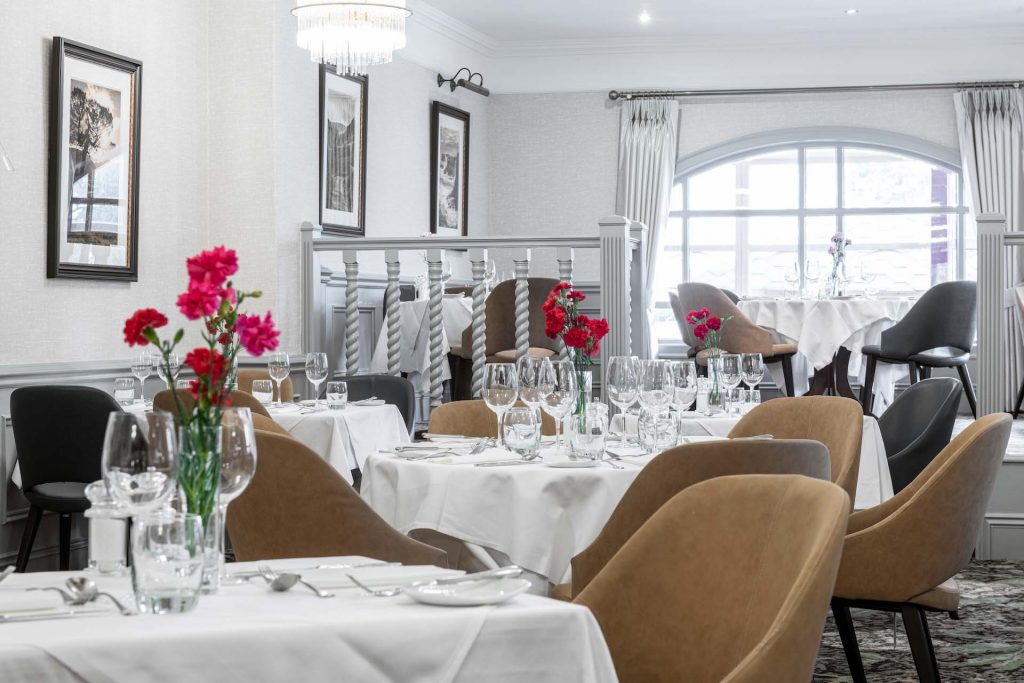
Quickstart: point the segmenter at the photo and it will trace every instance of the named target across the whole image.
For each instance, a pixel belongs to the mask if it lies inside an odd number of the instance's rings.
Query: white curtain
[[[1008,230],[1021,230],[1024,204],[1024,183],[1022,119],[1024,115],[1024,93],[1015,88],[959,90],[954,97],[963,170],[968,180],[971,206],[975,215],[989,213],[1005,215]],[[1006,405],[1011,406],[1024,369],[1024,338],[1014,312],[1010,308],[1004,326],[1008,334],[1006,383],[1004,391]],[[1012,288],[1024,279],[1024,249],[1006,249],[1005,260],[1005,288]]]
[[[643,342],[649,354],[654,355],[651,328],[654,300],[653,293],[656,261],[664,228],[667,221],[676,160],[678,115],[679,109],[676,99],[629,99],[623,104],[621,115],[616,213],[644,224],[649,228],[645,258],[646,264],[646,279],[645,283],[647,310],[643,312],[645,319]]]

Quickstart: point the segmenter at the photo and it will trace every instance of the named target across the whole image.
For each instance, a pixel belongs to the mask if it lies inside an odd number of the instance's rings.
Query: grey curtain
[[[970,192],[970,204],[975,215],[988,213],[1005,215],[1008,230],[1021,230],[1024,204],[1024,183],[1022,119],[1024,115],[1024,93],[1015,88],[966,89],[955,93],[954,99],[963,169]],[[1006,310],[1005,328],[1008,335],[1006,384],[1003,390],[1006,406],[1012,406],[1024,367],[1024,337],[1014,309]],[[1006,289],[1012,288],[1024,279],[1024,249],[1006,249],[1005,259]]]
[[[645,282],[647,309],[641,313],[645,318],[643,342],[649,354],[653,356],[654,350],[650,332],[654,301],[653,292],[656,260],[659,253],[662,234],[668,218],[670,196],[675,170],[679,105],[675,99],[630,99],[623,104],[621,114],[618,177],[616,203],[616,213],[644,224],[649,228],[645,258],[646,264],[646,278]]]

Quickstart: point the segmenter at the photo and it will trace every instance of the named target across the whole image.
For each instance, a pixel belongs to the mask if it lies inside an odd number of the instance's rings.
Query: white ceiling
[[[660,42],[715,37],[727,40],[755,36],[769,43],[772,38],[798,35],[809,42],[824,38],[856,39],[873,34],[897,35],[905,31],[909,38],[919,39],[921,33],[995,30],[1001,33],[1017,27],[1024,29],[1024,0],[427,0],[432,6],[501,44],[582,41],[621,37],[649,37]],[[653,21],[643,26],[637,19],[642,10],[648,11]],[[845,12],[849,7],[860,10],[850,17]]]

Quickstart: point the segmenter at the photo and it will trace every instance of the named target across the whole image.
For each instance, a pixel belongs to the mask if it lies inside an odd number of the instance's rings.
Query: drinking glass
[[[639,365],[639,397],[641,406],[655,413],[661,413],[668,409],[673,400],[674,390],[668,361],[662,360],[640,360]]]
[[[742,381],[749,389],[753,389],[763,380],[765,373],[765,367],[762,355],[761,353],[742,353],[740,358]]]
[[[134,377],[124,377],[122,378],[116,378],[114,382],[114,399],[122,406],[128,406],[135,402],[135,381]]]
[[[676,446],[678,442],[678,429],[676,416],[669,411],[653,412],[645,408],[640,411],[638,422],[638,434],[640,446],[648,453],[660,451]]]
[[[865,296],[870,297],[877,293],[871,286],[876,277],[876,275],[871,266],[867,263],[867,259],[863,259],[860,264],[860,276],[865,286],[864,292]]]
[[[540,444],[540,422],[533,407],[511,407],[505,414],[503,419],[504,437],[505,442],[509,449],[526,459],[532,459],[538,455]]]
[[[138,379],[140,383],[140,399],[145,400],[145,380],[152,374],[153,368],[153,357],[148,353],[144,352],[135,356],[132,361],[131,366],[131,372],[134,378]]]
[[[745,411],[748,412],[758,406],[761,402],[761,390],[751,389],[746,392],[746,404]]]
[[[808,283],[809,298],[817,298],[821,295],[817,285],[820,278],[820,270],[816,262],[812,259],[808,259],[805,264],[805,278]]]
[[[203,523],[199,515],[166,513],[133,520],[133,534],[132,585],[139,611],[143,613],[160,614],[188,612],[197,605],[203,574]]]
[[[305,372],[307,380],[314,386],[314,409],[319,408],[319,386],[326,378],[328,374],[328,365],[327,354],[323,352],[307,353],[305,365]]]
[[[101,459],[101,470],[112,497],[124,504],[132,516],[140,516],[157,509],[167,502],[177,487],[176,472],[176,442],[173,416],[169,413],[157,411],[139,416],[121,412],[111,413],[108,419]]]
[[[220,483],[218,502],[220,518],[219,558],[223,559],[224,547],[223,540],[229,503],[240,495],[249,484],[256,472],[257,454],[254,428],[250,409],[239,407],[225,409],[222,414],[221,434]],[[220,570],[221,580],[225,580],[227,576],[222,563]]]
[[[487,261],[485,268],[485,283],[488,291],[492,290],[497,283],[497,272],[496,265],[493,259]]]
[[[606,415],[598,410],[592,410],[589,406],[584,414],[573,414],[570,419],[570,440],[571,452],[573,456],[591,460],[602,460],[605,452],[608,428],[608,420]]]
[[[725,404],[726,412],[731,412],[732,406],[733,390],[737,388],[741,382],[742,376],[740,357],[738,354],[725,353],[720,355],[720,363],[719,376],[723,389],[728,391],[723,391],[723,395],[727,397],[730,402]]]
[[[175,389],[191,389],[191,381],[186,379],[177,379],[175,382]]]
[[[783,275],[784,279],[787,284],[787,296],[798,296],[799,292],[800,270],[798,261],[794,261],[792,268],[786,270]]]
[[[277,400],[276,405],[279,407],[283,405],[281,383],[290,375],[290,364],[287,352],[274,352],[269,356],[268,363],[268,370],[271,377],[277,387]]]
[[[539,423],[540,419],[540,406],[544,398],[551,390],[551,384],[542,381],[541,370],[545,359],[527,354],[518,360],[516,365],[519,387],[519,398],[532,409]]]
[[[273,385],[272,380],[266,379],[259,379],[252,382],[252,395],[262,404],[267,404],[271,402],[273,398]]]
[[[577,381],[575,369],[571,361],[546,359],[541,371],[543,382],[552,389],[545,397],[541,405],[542,410],[547,413],[555,420],[556,430],[556,442],[561,448],[563,429],[562,421],[575,405],[578,393]]]
[[[166,360],[161,355],[155,355],[153,362],[156,366],[157,373],[166,388],[173,390],[180,370],[181,358],[179,354],[171,353]]]
[[[499,447],[505,447],[503,435],[503,417],[505,413],[516,401],[518,392],[518,379],[515,365],[511,363],[494,363],[485,365],[484,369],[483,384],[481,395],[487,406],[496,414],[497,424],[498,443]]]
[[[607,399],[618,408],[621,414],[622,433],[621,438],[625,443],[627,432],[627,411],[637,401],[639,390],[639,360],[630,356],[614,356],[609,359],[605,379],[607,386]]]
[[[679,413],[689,410],[697,395],[697,372],[695,362],[690,360],[671,362],[670,369],[673,391],[672,403]]]
[[[347,383],[342,381],[332,381],[327,383],[326,394],[327,405],[329,409],[336,410],[340,410],[346,407],[348,399],[348,392]]]

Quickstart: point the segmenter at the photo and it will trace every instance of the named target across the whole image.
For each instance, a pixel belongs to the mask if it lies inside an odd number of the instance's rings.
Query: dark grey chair
[[[864,346],[861,351],[867,358],[865,380],[861,393],[861,401],[866,413],[871,413],[873,398],[872,390],[877,362],[908,365],[911,384],[930,377],[932,368],[956,368],[973,414],[977,418],[976,398],[967,367],[975,334],[977,300],[975,282],[955,281],[936,285],[923,294],[903,319],[881,334],[881,344]]]
[[[885,445],[894,493],[898,493],[913,481],[949,443],[962,394],[961,384],[955,378],[932,378],[919,381],[903,392],[878,420],[879,428]]]
[[[333,378],[337,381],[346,381],[348,389],[348,400],[352,402],[367,399],[373,397],[383,400],[387,403],[396,405],[402,415],[408,429],[411,433],[415,417],[415,391],[410,381],[405,378],[383,374],[368,374],[366,375],[352,375]]]
[[[16,565],[18,573],[26,570],[31,551],[44,510],[59,514],[59,561],[61,570],[69,570],[70,553],[71,515],[85,511],[91,505],[83,493],[87,485],[101,478],[102,451],[109,414],[123,410],[109,394],[93,387],[44,385],[18,388],[12,392],[10,402],[11,415],[24,495],[30,503]]]

